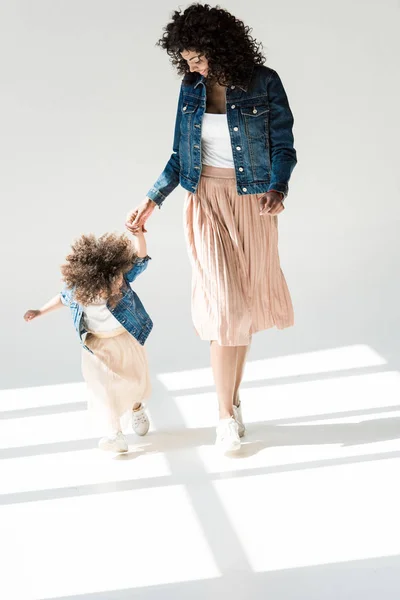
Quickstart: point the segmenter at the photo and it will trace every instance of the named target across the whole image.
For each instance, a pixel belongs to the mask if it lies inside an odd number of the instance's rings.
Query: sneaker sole
[[[241,446],[240,442],[227,448],[222,446],[217,445],[217,448],[224,454],[230,454],[238,452],[241,448]]]
[[[118,453],[124,453],[128,452],[128,448],[124,449],[116,449],[112,447],[99,447],[99,448],[101,451]]]
[[[139,432],[134,429],[133,430],[135,434],[141,437],[145,436],[149,432],[149,428],[144,432]]]

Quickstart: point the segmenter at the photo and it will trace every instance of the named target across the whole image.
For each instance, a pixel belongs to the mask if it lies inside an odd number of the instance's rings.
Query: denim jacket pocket
[[[181,123],[181,135],[185,137],[189,137],[192,129],[193,119],[195,118],[195,114],[197,110],[199,105],[195,101],[191,100],[184,100],[182,106],[181,112],[182,116]]]
[[[194,100],[190,99],[185,99],[183,100],[182,109],[182,113],[183,115],[187,115],[193,113],[197,110],[198,106],[198,102]]]
[[[241,106],[241,113],[243,120],[246,133],[249,139],[267,138],[269,114],[269,108],[267,104],[257,105]]]

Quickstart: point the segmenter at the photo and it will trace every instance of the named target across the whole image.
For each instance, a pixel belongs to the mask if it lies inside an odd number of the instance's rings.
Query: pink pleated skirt
[[[293,325],[294,317],[290,294],[280,265],[278,249],[278,217],[259,216],[259,195],[238,196],[236,188],[235,170],[231,169],[204,166],[196,194],[188,193],[185,204],[184,222],[188,251],[192,266],[192,319],[200,339],[218,342],[221,346],[234,346],[249,345],[253,333],[275,327],[283,329]]]

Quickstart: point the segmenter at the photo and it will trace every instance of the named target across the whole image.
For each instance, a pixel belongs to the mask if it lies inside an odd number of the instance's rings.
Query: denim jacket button
[[[247,192],[247,188],[245,187],[243,187],[242,190],[243,192]]]
[[[252,114],[257,114],[258,112],[256,108],[254,108],[252,112],[254,113]]]
[[[241,151],[241,147],[239,146],[237,146],[236,149],[237,151]]]
[[[236,88],[235,87],[237,86],[233,85],[231,87],[232,90]]]
[[[236,107],[236,105],[234,104],[230,106],[232,107],[230,108],[235,109]]]
[[[238,127],[237,127],[235,127],[233,128],[236,133],[239,129]]]
[[[243,167],[239,167],[239,171],[242,172],[244,171]]]
[[[187,106],[184,106],[183,109],[183,111],[186,111],[187,110]]]

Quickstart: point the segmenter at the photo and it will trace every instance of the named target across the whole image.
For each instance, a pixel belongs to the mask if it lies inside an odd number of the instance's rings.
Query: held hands
[[[151,215],[153,211],[156,206],[156,203],[149,199],[147,199],[135,209],[129,212],[127,216],[125,226],[132,234],[137,235],[141,233],[147,233],[145,226],[146,221]]]
[[[275,216],[282,212],[285,208],[283,202],[283,194],[275,191],[271,191],[264,194],[259,198],[260,204],[260,215],[263,216],[269,215],[270,216]]]
[[[139,238],[144,238],[144,234],[148,232],[147,231],[144,226],[142,227],[136,228],[130,232],[134,237]]]
[[[41,315],[41,311],[39,310],[28,310],[24,315],[24,320],[27,322],[29,322]]]

